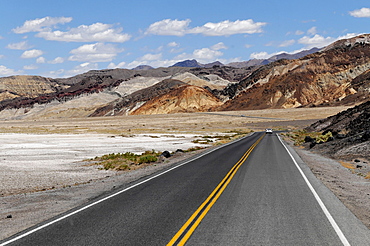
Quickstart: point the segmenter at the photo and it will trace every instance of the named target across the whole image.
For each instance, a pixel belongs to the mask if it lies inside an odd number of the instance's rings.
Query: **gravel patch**
[[[309,167],[315,176],[338,197],[341,202],[367,227],[370,229],[370,179],[366,179],[366,174],[370,172],[370,164],[366,159],[347,162],[349,161],[336,160],[326,157],[312,151],[307,150],[297,146],[293,146],[296,151],[301,158]],[[292,143],[288,140],[285,140],[291,144],[292,147]]]

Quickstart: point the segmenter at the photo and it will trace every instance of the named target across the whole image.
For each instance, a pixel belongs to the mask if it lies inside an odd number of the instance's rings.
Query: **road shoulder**
[[[351,245],[367,245],[370,240],[370,231],[363,222],[358,219],[329,188],[322,183],[328,183],[333,181],[339,180],[346,177],[342,175],[340,178],[338,173],[333,177],[331,170],[341,169],[338,165],[333,164],[334,160],[298,148],[292,145],[292,143],[288,141],[283,141],[294,158],[321,199],[336,222]],[[320,173],[321,176],[320,181],[314,174],[316,167],[321,165],[331,165],[331,168],[325,173]],[[366,193],[359,195],[368,196]],[[347,198],[342,197],[342,201]],[[361,213],[362,211],[357,211]]]

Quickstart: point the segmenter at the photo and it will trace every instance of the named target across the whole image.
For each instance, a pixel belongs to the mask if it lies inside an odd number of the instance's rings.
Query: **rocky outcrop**
[[[133,113],[140,114],[204,111],[260,109],[269,108],[286,108],[358,104],[367,100],[370,96],[370,35],[362,35],[351,39],[342,40],[334,43],[319,52],[310,54],[298,59],[289,60],[285,59],[275,61],[263,66],[245,67],[237,68],[223,65],[218,62],[206,65],[202,65],[195,61],[200,67],[176,67],[149,69],[144,66],[137,68],[140,70],[116,69],[94,70],[69,78],[52,79],[35,76],[16,76],[4,78],[0,78],[0,113],[10,119],[12,114],[17,118],[32,114],[34,118],[38,112],[46,117],[68,117],[68,108],[73,109],[70,115],[93,116],[124,115]],[[282,57],[293,58],[285,54],[281,54],[273,59],[278,59]]]
[[[370,101],[366,102],[330,117],[319,121],[313,124],[305,130],[314,131],[332,132],[334,140],[320,145],[319,149],[323,152],[337,158],[349,159],[358,158],[362,158],[369,159],[370,153]]]
[[[98,108],[95,112],[88,116],[92,117],[97,116],[106,116],[123,115],[127,115],[134,111],[148,101],[154,98],[156,98],[169,93],[173,89],[185,85],[185,83],[181,81],[171,79],[167,79],[154,85],[144,89],[135,92],[131,94],[118,99],[102,107]]]
[[[20,76],[13,76],[0,78],[0,85],[1,101],[8,99],[12,99],[16,97],[26,97],[33,98],[43,94],[52,93],[64,88],[66,88],[58,84],[55,80],[38,76],[27,76],[24,75]]]
[[[154,98],[148,101],[140,107],[132,112],[131,114],[165,114],[185,112],[202,112],[206,111],[211,108],[216,106],[220,106],[222,102],[207,90],[203,88],[196,86],[188,85],[184,85],[173,89],[169,92],[159,97]]]
[[[335,101],[340,101],[351,95],[358,93],[361,82],[352,82],[359,76],[370,71],[370,44],[362,42],[348,42],[344,40],[323,51],[309,55],[297,60],[282,60],[269,64],[258,69],[245,79],[240,81],[238,84],[230,85],[219,93],[219,97],[227,97],[231,99],[218,109],[225,110],[255,109],[270,108],[287,108],[307,106],[316,106]],[[367,93],[366,86],[362,86],[362,92]],[[364,40],[360,37],[354,40]]]

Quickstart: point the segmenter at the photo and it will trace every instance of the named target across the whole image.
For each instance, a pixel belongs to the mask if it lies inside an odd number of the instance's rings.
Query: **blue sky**
[[[169,66],[176,62],[188,59],[196,59],[203,64],[218,60],[225,64],[237,61],[244,61],[255,58],[266,58],[282,52],[293,53],[314,47],[322,47],[339,39],[369,32],[370,20],[370,2],[366,1],[336,1],[332,0],[320,1],[314,0],[302,2],[298,1],[267,0],[263,1],[235,0],[222,1],[218,0],[157,1],[143,0],[132,1],[120,0],[89,1],[81,0],[45,1],[41,0],[0,0],[1,15],[0,42],[0,77],[24,74],[45,76],[54,78],[61,77],[69,77],[92,69],[123,68],[131,68],[141,65],[150,65],[154,67]]]

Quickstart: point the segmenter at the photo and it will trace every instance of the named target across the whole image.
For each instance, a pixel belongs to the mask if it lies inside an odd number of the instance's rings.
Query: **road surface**
[[[276,134],[255,133],[250,136],[203,154],[190,161],[180,163],[171,169],[140,180],[126,187],[122,187],[114,193],[96,199],[89,204],[73,210],[1,242],[0,246],[9,245],[184,245],[336,245],[367,245],[370,237],[369,230],[350,213],[312,174],[295,153],[283,144]]]

